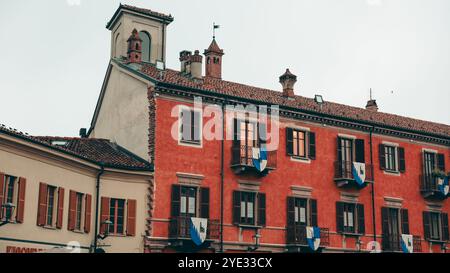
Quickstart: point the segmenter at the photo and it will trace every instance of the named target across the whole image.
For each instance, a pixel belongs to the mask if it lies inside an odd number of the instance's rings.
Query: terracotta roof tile
[[[296,95],[293,99],[284,97],[281,91],[276,91],[242,84],[209,77],[204,77],[202,81],[194,80],[185,76],[174,70],[166,69],[163,78],[160,77],[160,73],[152,64],[143,64],[139,71],[158,81],[173,84],[180,85],[186,87],[195,88],[214,93],[227,95],[245,99],[256,100],[266,104],[285,106],[345,118],[352,119],[356,119],[361,121],[375,123],[380,125],[389,126],[433,134],[450,137],[450,126],[445,124],[441,124],[387,113],[371,111],[361,108],[330,102],[325,102],[321,107],[311,98]],[[123,64],[125,64],[122,60],[115,59]]]

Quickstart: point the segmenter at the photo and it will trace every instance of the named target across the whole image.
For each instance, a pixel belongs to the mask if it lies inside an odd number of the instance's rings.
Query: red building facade
[[[148,230],[145,242],[147,252],[309,252],[346,252],[378,250],[385,251],[402,251],[402,235],[410,235],[413,252],[445,252],[448,241],[448,185],[450,148],[450,126],[378,112],[376,102],[372,99],[364,109],[294,95],[294,87],[297,77],[288,70],[279,79],[282,87],[278,92],[222,80],[222,60],[225,53],[214,40],[205,52],[205,76],[201,76],[201,56],[184,51],[180,54],[181,72],[164,68],[157,64],[140,62],[139,58],[113,58],[110,64],[152,84],[148,89],[148,142],[149,158],[154,167],[154,180],[149,190]],[[207,239],[199,246],[191,242],[191,218],[208,219]],[[320,248],[313,250],[308,244],[307,236],[308,226],[320,231]],[[267,151],[267,165],[261,169],[253,159],[255,149],[264,159],[264,148],[275,142],[277,148]],[[278,120],[260,121],[251,114],[270,107],[269,117],[279,116]],[[254,106],[255,110],[239,116],[228,107]],[[194,99],[202,99],[202,106],[196,108]],[[211,130],[217,138],[210,139],[205,133]],[[276,131],[279,138],[265,139]],[[209,113],[211,105],[220,113]],[[223,141],[221,136],[232,136]]]

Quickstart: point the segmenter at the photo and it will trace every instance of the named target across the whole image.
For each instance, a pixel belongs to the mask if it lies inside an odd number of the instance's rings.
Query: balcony
[[[292,249],[309,250],[308,242],[307,241],[306,226],[302,225],[292,225],[287,227],[286,237],[286,241],[288,249]],[[320,241],[320,245],[319,249],[329,245],[329,228],[320,228],[320,234],[321,236]]]
[[[382,239],[382,248],[384,252],[402,252],[401,241],[401,235],[400,235],[383,234]],[[421,240],[421,236],[413,236],[413,253],[418,253],[422,252]]]
[[[433,174],[424,174],[420,175],[420,190],[422,195],[425,199],[436,200],[445,200],[449,195],[450,194],[445,195],[445,193],[441,191],[441,190],[439,186],[439,180],[441,177],[437,175]]]
[[[181,216],[170,219],[169,228],[169,238],[172,242],[172,246],[177,247],[184,247],[190,249],[198,248],[191,240],[190,229],[191,217],[185,217]],[[209,247],[210,243],[215,240],[219,239],[219,227],[220,225],[218,220],[212,220],[208,219],[207,235],[204,244],[200,247]]]
[[[232,156],[231,167],[236,174],[256,174],[261,176],[265,176],[272,170],[276,169],[277,165],[277,151],[267,151],[267,165],[265,169],[261,172],[256,169],[253,163],[252,152],[253,147],[249,146],[242,145],[240,146],[232,146]]]
[[[368,183],[373,182],[372,164],[365,164],[365,170],[366,174],[365,178],[364,185],[360,186],[356,181],[353,174],[353,162],[347,161],[336,161],[334,164],[335,175],[334,176],[334,180],[337,186],[341,188],[360,188],[365,187]]]

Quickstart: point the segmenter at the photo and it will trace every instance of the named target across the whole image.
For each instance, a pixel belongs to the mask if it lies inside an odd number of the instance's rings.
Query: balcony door
[[[257,123],[249,121],[238,121],[239,135],[240,151],[241,163],[245,165],[252,165],[252,148],[258,147],[258,130]]]
[[[436,161],[435,159],[436,157],[434,153],[426,152],[424,152],[424,173],[426,176],[430,176],[435,168],[436,168]]]
[[[352,176],[352,164],[354,156],[353,155],[354,147],[353,149],[354,143],[352,139],[340,138],[338,138],[338,159],[340,166],[342,177],[347,178],[351,178]]]

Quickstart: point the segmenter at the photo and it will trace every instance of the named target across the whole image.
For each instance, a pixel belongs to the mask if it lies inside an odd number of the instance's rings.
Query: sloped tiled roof
[[[138,71],[157,81],[201,90],[250,100],[255,100],[265,104],[285,106],[303,110],[311,111],[320,114],[325,114],[338,117],[366,122],[373,124],[422,132],[434,135],[439,135],[447,138],[450,137],[450,126],[445,124],[436,123],[387,113],[370,111],[365,109],[331,102],[326,102],[321,106],[316,103],[314,99],[296,95],[293,99],[284,97],[281,91],[276,91],[242,84],[205,76],[201,81],[192,79],[183,75],[178,71],[166,69],[163,78],[153,64],[143,64]],[[114,59],[123,65],[126,65],[126,60]]]
[[[116,19],[117,15],[123,10],[126,10],[138,13],[145,15],[154,17],[162,19],[168,22],[172,22],[174,19],[172,15],[167,15],[163,13],[153,11],[153,10],[142,8],[124,4],[120,4],[118,8],[114,14],[112,18],[107,24],[107,28],[110,28],[113,23]]]
[[[0,125],[0,132],[1,132],[38,144],[69,154],[106,167],[122,169],[129,169],[146,171],[151,170],[151,164],[135,155],[123,148],[105,139],[81,138],[64,137],[32,136],[18,131],[12,128],[8,128],[4,125]],[[59,142],[60,145],[56,145],[55,141]]]

